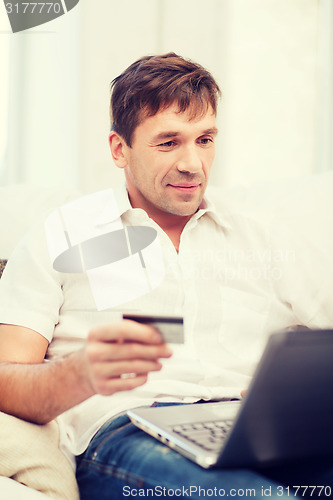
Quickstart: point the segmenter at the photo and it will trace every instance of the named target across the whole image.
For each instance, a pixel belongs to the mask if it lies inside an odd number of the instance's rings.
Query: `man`
[[[304,291],[303,283],[296,280],[295,262],[287,261],[275,268],[273,257],[259,252],[271,247],[270,235],[262,224],[248,215],[229,212],[218,197],[214,202],[204,196],[214,157],[217,133],[216,116],[219,88],[211,74],[199,65],[171,53],[161,56],[143,57],[128,68],[112,83],[110,149],[116,165],[124,170],[127,188],[91,195],[63,209],[52,220],[65,227],[66,240],[60,230],[51,245],[62,247],[58,253],[69,251],[79,242],[134,226],[152,228],[157,234],[164,265],[164,280],[144,293],[132,293],[138,276],[127,273],[125,290],[120,290],[123,277],[117,274],[111,264],[76,274],[70,266],[66,271],[56,269],[56,252],[47,248],[45,229],[36,228],[14,254],[3,277],[0,337],[0,410],[24,419],[43,424],[57,417],[60,425],[62,448],[69,457],[77,456],[77,474],[81,498],[122,498],[124,494],[138,494],[138,488],[153,488],[159,484],[175,491],[195,484],[203,488],[255,489],[257,494],[274,483],[269,477],[250,470],[204,471],[133,427],[123,413],[129,408],[161,402],[190,403],[203,400],[237,397],[248,384],[269,332],[295,324],[322,326],[331,320],[323,307]],[[120,317],[122,312],[177,314],[184,317],[185,345],[173,346],[173,353],[153,328]],[[295,468],[293,479],[315,481],[307,472],[303,478]],[[319,286],[310,275],[307,284],[315,292]],[[286,275],[289,265],[293,270],[289,283]],[[281,491],[275,490],[271,498],[281,498]],[[278,484],[288,479],[280,472]],[[128,256],[128,263],[136,258],[137,254]],[[298,294],[300,301],[290,302]]]

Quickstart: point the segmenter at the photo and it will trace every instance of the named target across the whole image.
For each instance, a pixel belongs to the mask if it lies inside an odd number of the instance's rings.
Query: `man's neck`
[[[150,213],[150,218],[154,220],[168,236],[172,242],[177,252],[179,251],[180,240],[182,232],[187,222],[191,219],[192,215],[188,216],[178,216],[171,214],[166,214],[165,218],[163,215],[157,217]]]
[[[184,228],[188,221],[192,218],[193,214],[188,215],[184,216],[177,215],[162,211],[153,206],[147,206],[147,203],[143,206],[132,201],[130,194],[129,197],[130,201],[133,208],[140,208],[145,210],[148,215],[168,236],[174,245],[178,253],[180,239],[181,235]]]
[[[166,233],[171,232],[177,232],[181,233],[187,223],[191,218],[193,214],[186,216],[181,216],[172,214],[164,213],[159,213],[149,212],[148,214],[150,218],[156,222]]]

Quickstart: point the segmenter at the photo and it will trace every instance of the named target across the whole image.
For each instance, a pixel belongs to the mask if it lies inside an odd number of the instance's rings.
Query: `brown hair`
[[[131,65],[120,75],[112,81],[110,86],[111,92],[110,112],[111,130],[115,131],[121,135],[129,147],[131,148],[134,131],[144,118],[155,115],[159,111],[167,108],[174,103],[178,103],[179,113],[190,109],[192,118],[205,113],[210,105],[216,114],[218,98],[221,94],[219,87],[210,73],[200,65],[172,53],[162,55],[142,57]]]

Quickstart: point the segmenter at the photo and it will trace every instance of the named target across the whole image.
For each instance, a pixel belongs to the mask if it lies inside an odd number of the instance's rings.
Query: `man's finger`
[[[162,368],[162,364],[156,361],[144,360],[136,360],[130,361],[123,361],[108,363],[100,363],[94,366],[93,372],[95,377],[101,379],[115,378],[120,377],[127,374],[137,374],[148,373],[152,371],[158,371]]]
[[[124,342],[138,342],[146,344],[159,344],[163,343],[162,337],[158,331],[151,326],[143,324],[130,320],[125,320],[108,325],[100,326],[96,327],[89,332],[89,339],[93,340],[97,340],[101,342],[115,342],[119,343]]]
[[[159,358],[166,358],[171,356],[172,352],[171,348],[167,344],[153,345],[149,345],[131,342],[121,344],[115,343],[106,343],[92,342],[87,345],[86,350],[88,357],[91,362],[110,362],[124,360],[132,360],[136,359],[149,360],[155,360]]]
[[[97,393],[105,396],[114,394],[115,392],[122,391],[128,391],[142,385],[147,382],[148,374],[137,374],[139,375],[128,377],[120,377],[106,380],[103,384],[100,384],[97,388]]]

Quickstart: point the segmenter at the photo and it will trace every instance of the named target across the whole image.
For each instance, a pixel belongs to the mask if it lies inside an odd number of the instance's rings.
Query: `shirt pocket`
[[[267,297],[262,296],[226,287],[220,287],[221,305],[221,323],[219,331],[219,341],[223,349],[234,357],[251,362],[257,362],[265,345],[267,338],[266,326],[270,308],[271,300]]]

